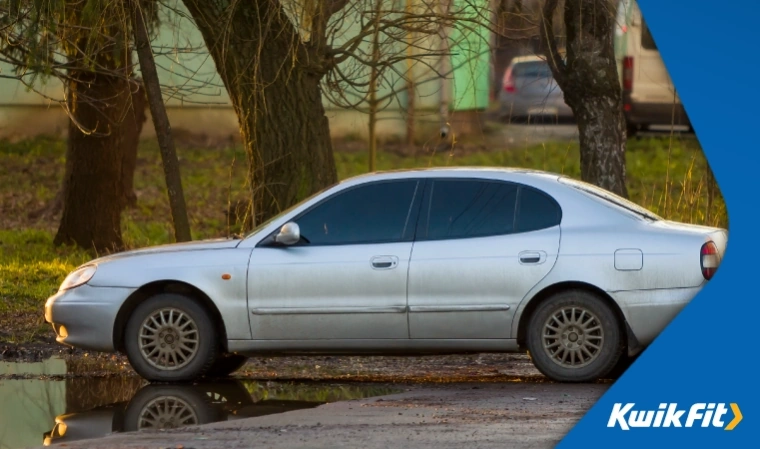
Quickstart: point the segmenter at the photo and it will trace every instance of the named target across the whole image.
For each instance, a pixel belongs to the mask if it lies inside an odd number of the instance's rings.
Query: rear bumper
[[[503,91],[500,94],[500,112],[503,117],[511,117],[522,118],[532,116],[555,116],[565,118],[572,118],[573,114],[572,109],[567,105],[562,97],[554,95],[539,97],[524,97],[507,93]]]
[[[641,127],[646,127],[652,125],[662,125],[692,126],[689,120],[682,103],[642,103],[632,101],[629,94],[624,94],[624,111],[626,122],[630,125]]]
[[[648,346],[670,323],[697,294],[702,287],[688,288],[622,291],[609,293],[621,308],[632,333],[641,348]]]

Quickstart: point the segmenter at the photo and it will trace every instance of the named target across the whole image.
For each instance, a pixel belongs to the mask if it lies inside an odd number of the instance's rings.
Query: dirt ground
[[[606,384],[580,384],[566,385],[538,382],[510,382],[437,384],[414,385],[400,394],[326,404],[315,408],[178,429],[117,434],[100,439],[67,443],[67,449],[154,448],[201,449],[231,448],[350,448],[378,449],[392,447],[435,448],[547,448],[555,446],[572,427],[606,390]]]
[[[415,383],[510,382],[527,381],[537,383],[550,382],[534,367],[527,354],[458,354],[452,355],[404,356],[298,356],[276,357],[253,357],[233,376],[259,380],[287,381],[292,380]],[[69,373],[67,377],[101,376],[114,375],[136,375],[123,354],[94,353],[67,347],[56,343],[55,344],[0,345],[0,362],[38,362],[50,357],[62,358],[67,361]],[[603,379],[600,383],[610,382]]]

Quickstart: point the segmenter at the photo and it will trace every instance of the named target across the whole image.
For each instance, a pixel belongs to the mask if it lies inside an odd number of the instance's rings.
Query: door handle
[[[546,253],[542,251],[524,251],[518,254],[519,260],[521,264],[540,264],[544,262],[546,258]]]
[[[392,269],[398,266],[398,257],[394,256],[375,256],[370,259],[370,261],[372,268],[377,269]]]

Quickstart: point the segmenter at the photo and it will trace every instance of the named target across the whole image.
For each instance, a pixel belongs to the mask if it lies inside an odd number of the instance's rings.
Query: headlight
[[[60,286],[59,291],[73,288],[84,284],[90,280],[94,275],[97,269],[95,265],[87,265],[76,270],[72,272],[68,275]]]

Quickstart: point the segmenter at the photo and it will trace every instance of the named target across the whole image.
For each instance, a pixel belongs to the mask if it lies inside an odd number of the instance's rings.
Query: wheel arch
[[[553,284],[544,288],[534,295],[528,302],[523,309],[519,317],[517,332],[517,343],[522,348],[526,347],[525,341],[528,324],[531,316],[541,303],[553,295],[563,291],[572,290],[581,290],[595,295],[606,302],[618,319],[626,348],[629,353],[634,352],[638,352],[639,346],[633,333],[622,310],[618,304],[609,294],[598,287],[588,283],[580,281],[566,281]]]
[[[186,282],[168,279],[151,282],[142,286],[130,295],[121,306],[114,323],[113,338],[115,350],[124,352],[124,334],[129,317],[139,305],[149,298],[162,293],[176,293],[186,295],[198,301],[209,313],[219,333],[221,348],[223,352],[227,352],[227,329],[221,314],[215,304],[208,295],[197,287]]]

